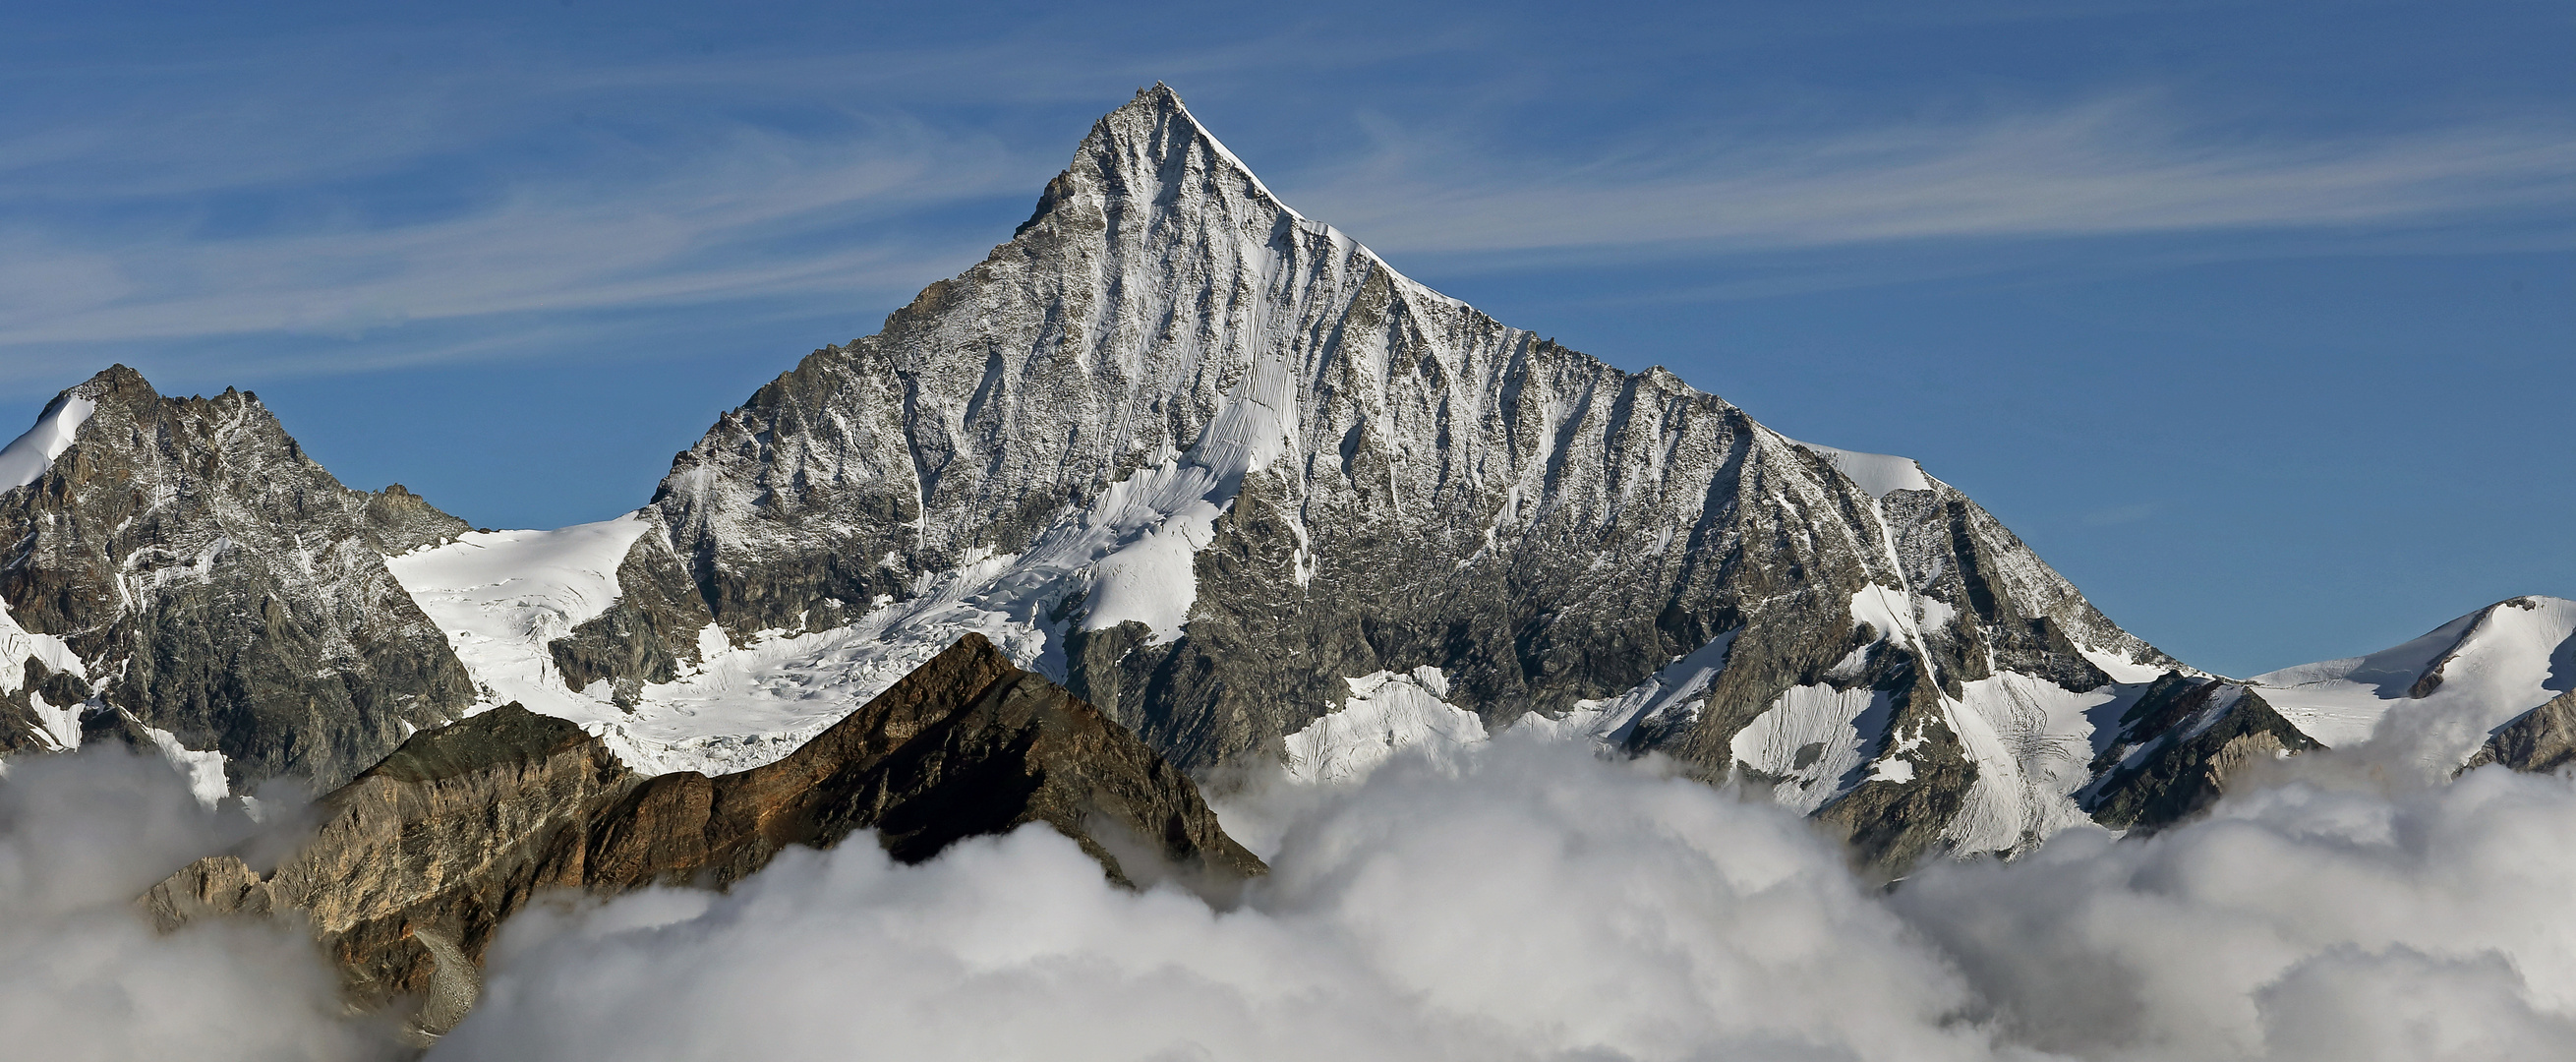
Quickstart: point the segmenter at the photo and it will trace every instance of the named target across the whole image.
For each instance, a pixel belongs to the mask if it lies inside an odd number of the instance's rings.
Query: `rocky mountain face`
[[[2561,694],[2498,728],[2463,767],[2463,771],[2491,764],[2502,764],[2515,770],[2531,772],[2552,772],[2576,762],[2576,691]]]
[[[1097,709],[1017,667],[982,637],[968,636],[784,759],[750,771],[713,778],[694,773],[641,776],[574,723],[506,705],[418,735],[321,801],[322,825],[315,837],[264,874],[230,854],[202,860],[153,888],[145,903],[165,927],[216,914],[303,913],[343,972],[353,1001],[375,1006],[406,992],[470,1002],[473,982],[459,963],[479,964],[501,921],[553,888],[613,894],[657,883],[725,886],[761,868],[789,845],[829,846],[868,828],[895,858],[919,862],[960,839],[1042,821],[1076,840],[1117,881],[1180,879],[1205,887],[1236,885],[1266,868],[1225,834],[1189,779]],[[452,1005],[424,1031],[439,1033],[464,1011]]]
[[[2080,796],[2097,821],[2116,828],[2152,828],[2176,822],[2218,800],[2234,775],[2252,761],[2280,758],[2321,747],[2243,684],[2171,674],[2157,680],[2118,720],[2120,736],[2092,764],[2099,780]]]
[[[593,619],[566,650],[565,672],[652,682],[698,652],[693,621],[710,618],[734,641],[852,627],[888,645],[934,645],[972,628],[1101,705],[1185,767],[1285,758],[1369,681],[1427,674],[1441,689],[1410,701],[1497,730],[1525,720],[1683,759],[1711,778],[1758,779],[1780,799],[1841,822],[1876,856],[1899,862],[1931,849],[2006,850],[2085,816],[2075,793],[2107,790],[2091,765],[2114,745],[2158,736],[2115,721],[2161,676],[2193,674],[2107,619],[1976,503],[1906,460],[1799,443],[1659,369],[1629,374],[1414,284],[1346,235],[1288,209],[1159,84],[1100,121],[1012,239],[963,275],[931,285],[873,336],[812,353],[681,453],[646,513],[663,532],[638,539],[636,611]],[[675,594],[670,572],[686,573],[698,600]]]
[[[965,785],[939,764],[1003,755],[980,745],[901,765],[915,733],[850,737],[851,713],[968,640],[1032,691],[990,709],[1025,722],[1088,700],[1139,737],[1057,749],[1050,777],[1153,775],[1275,763],[1307,781],[1346,776],[1414,741],[1472,742],[1511,728],[1672,757],[1711,782],[1742,784],[1843,829],[1865,861],[1895,870],[1928,853],[2014,851],[2075,822],[2148,830],[2206,807],[2250,762],[2400,734],[2436,770],[2471,758],[2539,770],[2564,760],[2564,696],[2576,681],[2576,602],[2518,597],[2384,652],[2234,681],[2195,672],[2118,628],[1978,504],[1909,460],[1790,440],[1658,368],[1629,374],[1411,282],[1350,237],[1287,208],[1161,85],[1100,120],[1012,238],[963,275],[931,285],[873,336],[816,351],[717,422],[636,514],[557,531],[476,533],[401,489],[350,491],[309,460],[251,394],[168,400],[121,366],[65,392],[0,461],[0,750],[48,750],[113,736],[192,765],[208,798],[283,773],[337,786],[419,729],[507,701],[526,705],[422,740],[415,760],[456,744],[469,768],[380,766],[344,790],[429,795],[452,776],[477,779],[433,810],[385,814],[461,823],[476,802],[528,815],[456,881],[519,881],[473,902],[498,911],[528,882],[620,887],[661,874],[738,876],[786,845],[873,827],[911,854],[1014,817],[1080,818],[1057,790]],[[489,925],[458,916],[445,932],[471,950]],[[572,840],[535,838],[564,817],[584,823]],[[293,876],[232,882],[283,897]],[[323,911],[319,885],[277,903]],[[1107,834],[1071,828],[1114,866]]]
[[[1470,741],[1514,726],[1674,757],[1713,782],[1739,781],[1845,829],[1868,861],[1897,867],[1932,851],[2010,851],[2086,818],[2147,827],[2205,803],[2243,759],[2313,747],[2312,719],[2188,669],[2115,626],[1981,507],[1910,460],[1797,442],[1660,369],[1630,374],[1423,288],[1342,233],[1287,208],[1159,84],[1101,120],[1011,239],[966,274],[932,285],[874,336],[817,351],[718,421],[635,516],[553,532],[474,533],[406,493],[346,490],[304,456],[251,395],[171,401],[120,367],[76,388],[0,461],[16,552],[0,574],[0,741],[51,749],[110,733],[198,761],[217,791],[292,772],[337,785],[418,728],[508,700],[577,723],[637,775],[722,774],[770,764],[968,633],[1105,710],[1184,770],[1279,762],[1299,777],[1325,778],[1428,735]]]
[[[447,641],[388,572],[384,557],[451,537],[465,526],[397,485],[377,494],[346,488],[309,458],[254,395],[229,390],[212,398],[165,398],[132,370],[118,365],[61,394],[30,433],[0,455],[0,692],[0,750],[58,749],[101,736],[118,737],[196,763],[201,793],[215,795],[280,775],[299,775],[333,787],[392,750],[413,730],[451,720],[474,699],[473,683]]]

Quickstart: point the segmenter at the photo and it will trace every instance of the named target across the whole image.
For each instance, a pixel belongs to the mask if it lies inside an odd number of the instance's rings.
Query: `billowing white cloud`
[[[1574,749],[1512,743],[1450,775],[1421,762],[1398,763],[1294,822],[1275,854],[1275,874],[1237,908],[1219,913],[1184,891],[1120,891],[1068,841],[1044,828],[963,844],[923,867],[897,867],[864,841],[787,858],[728,895],[648,893],[584,915],[544,915],[512,927],[480,1008],[433,1053],[437,1059],[959,1058],[1186,1059],[1853,1057],[1935,1060],[1984,1057],[1981,1031],[1942,1019],[1972,1002],[1957,979],[1842,868],[1837,851],[1800,821],[1691,782],[1598,763]]]
[[[1121,890],[1069,841],[1041,827],[969,842],[922,866],[896,866],[863,837],[830,852],[797,850],[727,894],[675,889],[535,908],[505,930],[482,1007],[430,1053],[430,1059],[1682,1059],[2091,1060],[2128,1062],[2563,1058],[2576,1037],[2576,918],[2565,901],[2576,858],[2576,779],[2485,770],[2433,785],[2316,756],[2196,823],[2142,839],[2076,830],[2017,863],[1932,864],[1888,892],[1864,887],[1814,826],[1771,805],[1573,748],[1507,739],[1440,763],[1401,757],[1351,786],[1257,788],[1232,815],[1268,846],[1275,873],[1230,905],[1172,888]],[[248,824],[201,809],[158,761],[95,752],[13,763],[0,794],[0,1038],[47,1059],[371,1059],[385,1054],[385,1020],[342,1017],[320,956],[292,925],[236,922],[154,935],[128,899],[194,853],[244,842]]]
[[[1165,1059],[2308,1059],[2559,1058],[2576,1035],[2576,920],[2563,901],[2576,856],[2576,791],[2566,779],[2479,772],[2454,787],[2395,790],[2301,778],[2231,803],[2211,820],[2140,841],[2070,833],[2021,863],[1933,865],[1887,895],[1864,889],[1813,827],[1766,804],[1564,748],[1503,741],[1448,767],[1402,758],[1353,787],[1276,799],[1274,875],[1222,912],[1181,891],[1114,889],[1070,843],[1042,828],[965,844],[923,867],[897,867],[866,843],[791,856],[726,896],[669,891],[527,917],[508,931],[484,1006],[434,1051],[432,1059],[938,1058]]]
[[[1904,884],[1891,903],[1964,972],[2012,1040],[2085,1057],[2139,1059],[2562,1059],[2576,1042],[2576,913],[2566,901],[2576,877],[2576,790],[2567,778],[2520,775],[2490,767],[2448,786],[2387,788],[2374,779],[2321,770],[2229,801],[2207,820],[2147,839],[2115,842],[2095,831],[2065,835],[2014,865],[1945,865]]]
[[[75,756],[26,758],[11,762],[0,784],[0,1056],[61,1062],[355,1060],[390,1056],[389,1027],[343,1017],[333,978],[310,938],[286,922],[215,923],[158,935],[133,901],[155,882],[201,855],[251,841],[254,830],[240,814],[209,812],[195,801],[185,780],[160,760],[102,747]]]

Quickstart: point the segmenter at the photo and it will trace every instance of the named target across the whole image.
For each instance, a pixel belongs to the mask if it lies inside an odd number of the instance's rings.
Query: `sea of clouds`
[[[1566,745],[1505,739],[1444,762],[1401,757],[1355,783],[1327,789],[1259,785],[1223,810],[1273,865],[1268,879],[1216,903],[1179,887],[1117,888],[1069,841],[1043,827],[964,843],[919,867],[894,864],[862,837],[829,852],[795,851],[725,895],[677,889],[532,909],[504,930],[480,1007],[427,1057],[448,1060],[908,1059],[1699,1059],[2508,1060],[2576,1057],[2576,782],[2486,768],[2444,785],[2325,753],[2301,758],[2193,824],[2141,839],[2076,830],[2016,862],[1935,863],[1889,889],[1850,874],[1839,847],[1804,819],[1638,762],[1608,762]],[[44,1058],[369,1058],[384,1051],[383,1026],[338,1017],[319,958],[284,926],[209,926],[155,938],[127,899],[236,825],[194,808],[176,777],[152,764],[95,753],[12,766],[0,798],[0,1035]]]

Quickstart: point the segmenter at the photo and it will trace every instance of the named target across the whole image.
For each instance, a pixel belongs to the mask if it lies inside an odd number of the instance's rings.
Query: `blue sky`
[[[322,463],[355,486],[402,482],[478,525],[549,526],[607,517],[645,500],[674,452],[807,349],[873,332],[885,313],[1006,237],[1097,115],[1163,79],[1287,200],[1372,245],[1416,279],[1623,367],[1663,364],[1797,438],[1914,456],[1996,512],[2121,624],[2197,665],[2239,674],[2378,648],[2515,593],[2576,594],[2576,432],[2576,10],[2563,3],[2089,3],[1577,5],[685,5],[576,1],[496,5],[15,5],[0,17],[0,419],[22,425],[53,392],[121,360],[172,392],[257,389]]]

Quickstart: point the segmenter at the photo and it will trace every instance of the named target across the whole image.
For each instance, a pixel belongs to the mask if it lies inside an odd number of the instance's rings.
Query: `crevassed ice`
[[[982,556],[933,580],[914,599],[881,607],[851,626],[816,633],[758,632],[739,647],[712,625],[699,633],[702,662],[670,683],[645,684],[632,708],[617,705],[605,680],[578,691],[566,686],[547,644],[608,609],[620,592],[614,573],[632,544],[652,526],[636,515],[555,530],[474,533],[448,544],[388,559],[388,567],[443,632],[478,685],[482,699],[468,713],[515,701],[536,712],[575,721],[641,774],[693,770],[713,775],[749,769],[781,758],[971,631],[984,635],[1015,660],[1036,660],[1047,651],[1050,635],[1030,615],[1037,607],[1010,577],[1024,559],[1018,555]]]
[[[1424,666],[1407,673],[1383,671],[1345,680],[1351,691],[1344,705],[1286,738],[1289,777],[1304,783],[1327,783],[1360,777],[1404,748],[1424,747],[1434,755],[1487,740],[1481,720],[1473,713],[1445,702],[1450,687],[1440,668]]]
[[[1860,769],[1869,763],[1872,747],[1887,728],[1894,709],[1890,692],[1864,688],[1839,691],[1827,686],[1799,686],[1786,691],[1732,739],[1730,750],[1735,760],[1776,780],[1771,793],[1775,802],[1808,814],[1866,780]]]

